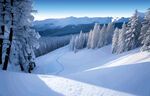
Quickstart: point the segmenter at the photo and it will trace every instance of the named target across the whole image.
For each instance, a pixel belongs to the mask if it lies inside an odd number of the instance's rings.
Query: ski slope
[[[92,50],[90,49],[85,49],[81,50],[76,53],[69,51],[68,46],[63,47],[45,55],[40,57],[36,59],[37,67],[33,72],[33,74],[6,72],[0,71],[0,78],[4,78],[0,80],[0,96],[150,96],[150,74],[149,76],[150,70],[150,53],[146,52],[140,52],[140,49],[136,49],[131,51],[120,54],[111,54],[111,45],[99,49]]]

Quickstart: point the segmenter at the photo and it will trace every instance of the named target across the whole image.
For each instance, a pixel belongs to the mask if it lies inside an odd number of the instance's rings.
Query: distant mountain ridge
[[[105,17],[95,17],[91,18],[87,17],[79,17],[81,18],[73,17],[66,17],[68,18],[56,19],[48,19],[39,21],[35,21],[34,24],[34,26],[40,30],[42,30],[50,28],[56,28],[61,27],[61,28],[66,26],[68,25],[72,25],[87,24],[96,23],[103,24],[107,24],[111,22],[116,22],[114,23],[118,22],[116,23],[123,22],[128,22],[129,20],[129,18],[121,17],[121,18]]]
[[[71,16],[71,17],[56,19],[49,19],[37,21],[34,22],[34,29],[39,32],[42,36],[59,36],[71,34],[76,34],[80,32],[80,30],[83,30],[83,32],[87,32],[93,28],[94,24],[97,23],[102,24],[100,25],[107,24],[113,22],[116,26],[116,27],[120,28],[121,25],[122,27],[122,23],[125,22],[129,22],[130,18],[128,17],[91,17],[93,18],[87,17],[75,17]],[[141,17],[141,20],[143,20],[146,15],[145,13],[139,12],[136,14]]]

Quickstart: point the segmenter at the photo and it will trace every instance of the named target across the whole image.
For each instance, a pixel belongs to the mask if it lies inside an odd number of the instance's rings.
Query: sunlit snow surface
[[[17,73],[7,72],[0,71],[0,96],[135,96],[133,95],[140,96],[150,96],[150,53],[146,52],[141,52],[137,49],[127,52],[120,54],[111,54],[111,45],[98,49],[93,50],[89,49],[85,49],[81,50],[76,53],[69,51],[68,46],[63,47],[43,56],[37,58],[37,67],[32,74]]]

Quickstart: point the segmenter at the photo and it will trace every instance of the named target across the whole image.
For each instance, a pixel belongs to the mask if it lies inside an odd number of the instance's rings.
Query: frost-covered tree
[[[148,8],[147,15],[146,13],[145,20],[142,24],[141,32],[140,37],[140,41],[141,39],[142,45],[143,45],[141,50],[143,51],[148,50],[149,52],[150,48],[150,8]]]
[[[127,25],[126,39],[125,42],[126,43],[125,50],[128,51],[138,47],[140,44],[139,40],[138,39],[140,34],[141,28],[141,23],[138,15],[137,14],[137,10],[135,10],[135,12],[133,16],[132,16],[130,21]]]
[[[89,34],[88,32],[89,35],[88,35],[87,48],[91,48],[92,46],[91,47],[92,41],[91,43],[92,39],[92,32],[94,31],[90,30]]]
[[[125,40],[126,36],[125,38],[126,34],[126,26],[125,21],[122,26],[122,28],[119,33],[118,44],[117,53],[121,53],[125,51],[124,48],[125,50]]]
[[[33,50],[34,48],[38,48],[39,45],[38,44],[37,39],[40,37],[38,33],[36,33],[32,28],[31,30],[32,24],[32,22],[34,18],[31,14],[33,12],[32,7],[33,7],[33,3],[32,0],[6,0],[7,2],[6,6],[11,6],[9,7],[8,7],[10,11],[9,12],[9,16],[10,17],[5,18],[5,20],[8,18],[10,19],[6,20],[10,22],[10,26],[7,26],[9,30],[9,34],[8,39],[10,43],[6,50],[6,55],[4,64],[3,69],[5,70],[7,69],[8,61],[9,59],[11,66],[21,65],[20,66],[21,70],[27,72],[31,72],[31,70],[35,67],[34,58],[35,58]]]
[[[92,49],[96,48],[99,40],[100,30],[100,25],[96,23],[93,30],[92,34],[91,43],[91,47]]]
[[[75,40],[76,36],[75,38],[74,34],[70,40],[69,47],[71,51],[74,51],[75,44]]]
[[[105,44],[106,40],[105,36],[106,38],[105,34],[106,36],[106,25],[104,24],[100,32],[99,36],[99,40],[97,46],[99,48],[103,47]]]
[[[119,34],[119,30],[120,29],[116,28],[113,35],[112,42],[112,53],[116,53],[116,52],[118,48],[118,40]]]
[[[81,29],[79,36],[79,39],[78,46],[79,44],[78,49],[80,49],[84,48],[85,38],[83,33]]]
[[[113,23],[109,23],[106,30],[105,35],[106,42],[105,40],[105,45],[107,45],[111,43],[112,43],[112,38],[114,30],[114,26]]]
[[[79,35],[72,36],[72,38],[71,38],[69,46],[72,51],[76,52],[81,49],[85,48],[87,46],[88,38],[88,34],[86,33],[82,33],[82,32],[81,30]]]
[[[0,45],[0,61],[1,65],[3,62],[3,68],[1,69],[6,70],[7,68],[8,63],[10,52],[10,51],[12,43],[13,35],[13,27],[14,23],[13,25],[14,16],[13,9],[12,11],[14,1],[12,0],[1,0],[0,5],[1,6],[0,9],[1,13],[0,14],[0,22],[1,32],[0,36],[1,34],[0,39],[1,39],[0,42],[1,40]]]
[[[60,36],[52,37],[48,36],[44,37],[46,36],[41,37],[38,41],[39,41],[39,45],[40,45],[38,49],[34,49],[34,50],[36,57],[44,55],[54,50],[64,46],[68,44],[69,44],[71,38],[72,36],[76,37],[74,35],[70,36],[72,35],[68,35],[64,36]]]

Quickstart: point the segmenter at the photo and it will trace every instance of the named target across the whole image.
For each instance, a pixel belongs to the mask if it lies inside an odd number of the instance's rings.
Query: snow
[[[150,63],[150,52],[140,52],[139,48],[131,51],[120,54],[111,54],[111,45],[98,49],[86,49],[86,48],[75,53],[69,50],[69,46],[66,46],[40,57],[36,59],[37,67],[32,74],[6,72],[0,71],[0,78],[4,78],[0,80],[0,96],[132,96],[136,95],[141,96],[150,96],[150,85],[149,87],[150,81],[150,69],[149,71],[150,66],[149,61]]]

